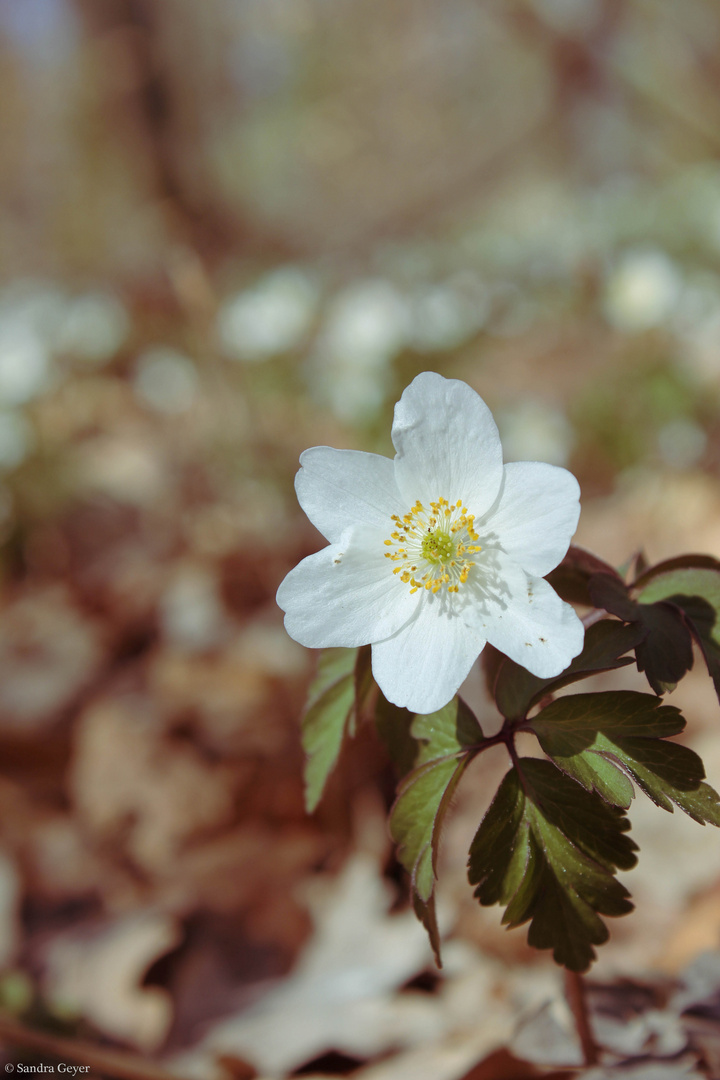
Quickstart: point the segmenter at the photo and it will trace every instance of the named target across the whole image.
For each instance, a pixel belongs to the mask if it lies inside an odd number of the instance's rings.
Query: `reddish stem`
[[[161,1066],[129,1052],[116,1050],[68,1037],[57,1036],[46,1032],[30,1028],[4,1013],[0,1013],[0,1043],[43,1053],[66,1062],[78,1063],[90,1072],[119,1080],[180,1080],[178,1075]]]
[[[587,1001],[585,984],[581,974],[571,971],[565,971],[565,996],[572,1013],[582,1050],[585,1066],[591,1066],[597,1064],[599,1060],[599,1049],[595,1041],[592,1031]]]

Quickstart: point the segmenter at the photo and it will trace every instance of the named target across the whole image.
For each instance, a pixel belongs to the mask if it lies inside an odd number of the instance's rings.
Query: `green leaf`
[[[597,573],[605,573],[619,577],[615,569],[594,555],[578,547],[571,546],[562,562],[547,576],[547,580],[562,599],[570,603],[575,603],[590,607],[594,606],[588,587],[590,579]]]
[[[650,567],[646,566],[636,568],[638,575],[634,583],[634,588],[643,588],[656,578],[677,570],[694,569],[707,569],[720,571],[720,561],[709,555],[701,554],[687,554],[685,555],[677,556]]]
[[[315,810],[322,796],[327,779],[336,764],[345,735],[354,735],[357,712],[358,692],[367,693],[366,665],[370,650],[368,646],[361,649],[327,649],[320,654],[316,676],[309,689],[307,706],[302,721],[302,744],[306,754],[305,777],[305,801],[308,814]],[[361,697],[361,705],[366,699]]]
[[[693,666],[692,638],[688,626],[677,608],[670,604],[658,603],[639,608],[641,616],[637,624],[645,628],[647,632],[646,636],[636,649],[637,670],[644,672],[652,689],[658,694],[672,692],[678,683]]]
[[[649,567],[649,564],[645,553],[643,549],[639,549],[636,553],[634,557],[631,561],[631,567],[636,579],[647,571]]]
[[[631,598],[627,586],[620,580],[604,574],[595,576],[590,583],[590,591],[596,605],[603,608],[627,622],[634,624],[640,633],[641,638],[635,650],[638,669],[645,673],[652,689],[659,695],[672,690],[693,665],[692,641],[690,631],[681,610],[675,605],[663,602],[651,603],[639,603]]]
[[[419,765],[460,754],[483,743],[484,736],[477,719],[463,700],[456,696],[449,704],[434,713],[416,716],[411,729],[412,736],[421,743],[417,764]]]
[[[719,699],[720,695],[720,563],[708,556],[686,556],[651,568],[636,584],[641,588],[638,597],[640,606],[658,606],[662,602],[682,612],[701,648]],[[692,559],[692,565],[687,564]]]
[[[479,724],[464,702],[457,697],[446,706],[434,714],[416,716],[412,726],[412,736],[421,743],[417,766],[400,784],[396,801],[391,812],[389,824],[391,836],[398,846],[398,859],[410,874],[415,911],[428,930],[439,965],[439,941],[434,911],[434,894],[438,843],[444,817],[461,776],[483,738]]]
[[[655,576],[642,586],[638,595],[639,603],[646,605],[661,601],[670,601],[681,606],[680,601],[686,598],[695,597],[703,599],[715,613],[713,624],[708,631],[715,641],[720,645],[720,628],[718,624],[718,613],[720,613],[720,568],[679,568]]]
[[[379,694],[375,708],[375,722],[377,731],[388,752],[398,778],[402,778],[413,768],[418,751],[418,744],[411,734],[411,729],[415,716],[406,709],[388,702],[384,695]]]
[[[412,896],[413,909],[417,918],[426,929],[437,966],[442,969],[440,933],[438,927],[434,894],[426,901],[421,900],[417,893],[413,891]]]
[[[390,833],[398,848],[398,859],[410,874],[413,902],[416,912],[428,930],[438,965],[441,966],[434,908],[434,895],[438,844],[444,818],[458,783],[470,759],[469,753],[457,758],[442,759],[427,764],[411,772],[401,784],[389,821]]]
[[[708,601],[700,597],[677,596],[672,599],[681,608],[691,628],[705,659],[708,671],[713,681],[718,698],[720,701],[720,645],[717,640],[717,612]]]
[[[506,775],[471,845],[468,872],[477,897],[482,905],[506,904],[503,922],[513,928],[531,919],[527,942],[535,948],[552,948],[555,961],[574,971],[585,971],[595,957],[594,946],[604,943],[609,932],[599,915],[618,916],[633,910],[627,890],[614,877],[615,868],[628,869],[634,866],[636,845],[626,834],[630,824],[622,811],[603,802],[546,761],[525,758]]]
[[[564,686],[584,678],[593,673],[617,669],[633,662],[630,657],[620,659],[641,640],[642,632],[615,620],[604,619],[589,628],[586,632],[583,650],[561,675],[548,679],[540,679],[507,658],[503,658],[497,669],[494,686],[494,694],[497,706],[502,715],[510,719],[520,719],[547,694],[553,693]]]
[[[662,705],[655,696],[628,691],[569,695],[548,705],[529,725],[537,736],[544,751],[562,771],[577,781],[588,791],[595,791],[609,803],[626,809],[635,795],[627,773],[657,805],[672,813],[674,804],[699,822],[720,825],[720,807],[717,794],[703,781],[705,774],[701,759],[690,748],[664,740],[684,730],[685,722],[679,710],[672,706]]]

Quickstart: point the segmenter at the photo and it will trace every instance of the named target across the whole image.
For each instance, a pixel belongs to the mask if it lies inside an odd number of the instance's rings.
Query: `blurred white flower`
[[[59,288],[52,283],[38,279],[20,279],[7,286],[0,295],[0,324],[4,325],[11,322],[18,326],[23,326],[42,340],[49,348],[56,337],[67,306],[67,300]]]
[[[681,295],[682,280],[676,265],[665,252],[654,249],[637,249],[626,253],[611,271],[606,283],[603,308],[607,319],[617,329],[627,332],[638,332],[660,325],[672,314]]]
[[[143,403],[160,412],[172,415],[183,413],[191,408],[197,395],[198,385],[198,375],[194,364],[188,357],[176,350],[165,346],[158,346],[146,349],[138,358],[133,383],[134,391]]]
[[[309,367],[311,387],[317,399],[330,407],[338,418],[352,422],[370,420],[382,405],[387,391],[389,362],[409,340],[411,324],[410,310],[403,297],[390,283],[379,278],[351,285],[336,296],[330,305]]]
[[[47,384],[50,374],[50,356],[46,345],[42,338],[33,327],[19,320],[11,319],[0,323],[0,404],[12,406],[25,403],[40,394]]]
[[[716,382],[720,376],[720,278],[714,274],[705,273],[691,281],[684,291],[673,320],[673,325],[682,342],[676,361],[677,365],[685,370],[696,383],[705,384]]]
[[[31,424],[21,412],[8,409],[0,409],[0,469],[10,470],[21,464],[29,454],[34,444],[34,434]]]
[[[701,426],[692,420],[680,418],[672,421],[662,427],[658,433],[657,442],[660,455],[665,463],[673,468],[684,469],[696,464],[704,454],[707,444],[707,435]]]
[[[103,292],[90,292],[72,301],[68,306],[58,339],[58,351],[90,364],[103,364],[113,358],[125,341],[131,325],[126,309],[119,299],[112,294]]]
[[[407,341],[410,329],[410,315],[404,298],[390,283],[381,279],[360,282],[351,285],[336,296],[329,307],[318,344],[321,354],[332,360],[369,367],[381,366],[393,357]]]
[[[410,336],[413,346],[420,351],[450,349],[460,344],[484,325],[490,310],[489,296],[478,281],[474,283],[474,288],[463,287],[464,282],[451,282],[429,286],[413,298]]]
[[[537,401],[524,401],[515,407],[499,413],[497,419],[503,446],[505,461],[542,460],[558,466],[566,466],[574,446],[575,438],[572,426],[562,411]]]
[[[319,294],[318,286],[309,273],[298,268],[286,267],[267,274],[251,288],[243,291],[226,301],[218,314],[218,332],[223,349],[230,358],[250,362],[259,362],[286,351],[298,345],[309,329],[316,310]]]
[[[673,315],[673,324],[678,333],[682,335],[694,333],[700,325],[720,313],[720,276],[709,272],[695,273],[686,281]]]
[[[691,375],[699,384],[710,384],[717,383],[720,376],[720,307],[716,312],[699,322],[693,330],[686,335],[682,354],[678,364]]]
[[[316,395],[322,403],[328,405],[335,416],[341,420],[350,423],[363,423],[371,421],[378,413],[384,403],[388,390],[389,380],[386,371],[375,372],[349,367],[339,367],[335,370],[327,373],[316,385]]]
[[[207,568],[199,564],[187,564],[176,572],[173,579],[161,598],[160,607],[161,624],[165,636],[173,644],[188,651],[202,651],[218,643],[225,627],[225,616],[216,576]]]

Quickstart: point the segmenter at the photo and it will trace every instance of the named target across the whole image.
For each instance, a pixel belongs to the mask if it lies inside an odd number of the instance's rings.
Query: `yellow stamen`
[[[468,509],[460,499],[452,502],[441,495],[427,510],[419,499],[401,518],[397,513],[390,517],[396,527],[384,544],[392,549],[385,556],[400,565],[393,568],[393,574],[399,574],[402,582],[411,586],[411,595],[422,589],[435,595],[444,588],[451,594],[457,593],[460,586],[467,582],[475,563],[474,557],[483,549],[477,542],[480,538],[474,527],[475,516],[468,513]],[[419,566],[424,569],[419,580],[415,577]]]

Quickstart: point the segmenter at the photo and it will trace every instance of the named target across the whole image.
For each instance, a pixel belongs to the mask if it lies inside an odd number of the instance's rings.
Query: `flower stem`
[[[591,1066],[597,1064],[599,1059],[599,1049],[593,1036],[588,1009],[585,984],[581,974],[571,971],[565,971],[565,996],[573,1016],[578,1037],[581,1045],[585,1066]]]

